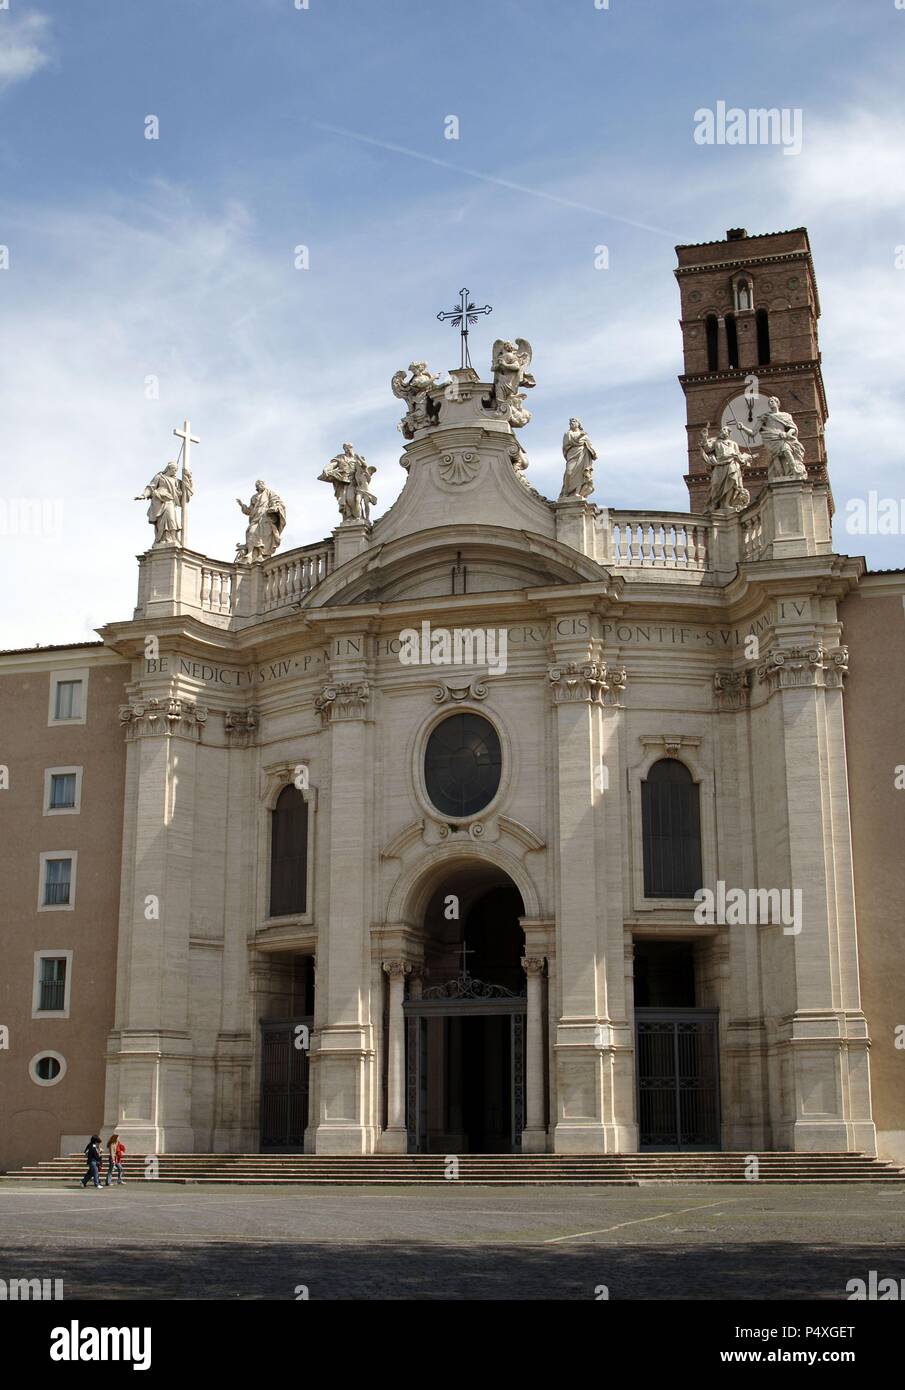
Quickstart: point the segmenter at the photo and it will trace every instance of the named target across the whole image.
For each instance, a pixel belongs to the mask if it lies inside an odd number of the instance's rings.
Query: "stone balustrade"
[[[262,567],[262,583],[261,606],[264,613],[287,604],[297,602],[326,577],[334,567],[333,541],[328,541],[300,548],[264,563]]]
[[[710,567],[710,548],[711,526],[708,518],[684,513],[668,513],[648,511],[625,511],[609,510],[607,520],[607,565],[614,567],[644,567],[703,571]]]
[[[334,542],[330,539],[296,549],[262,564],[251,565],[215,560],[194,551],[170,546],[153,548],[140,558],[139,592],[136,615],[145,617],[194,614],[218,626],[226,627],[254,620],[265,614],[296,604],[334,570]]]
[[[203,564],[201,568],[200,591],[200,605],[204,610],[228,615],[232,613],[235,588],[235,566],[224,566]]]

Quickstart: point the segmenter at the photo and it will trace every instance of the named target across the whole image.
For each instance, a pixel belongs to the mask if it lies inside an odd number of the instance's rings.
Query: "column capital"
[[[842,687],[844,676],[848,673],[849,653],[847,646],[840,646],[832,650],[827,650],[817,641],[807,646],[774,647],[767,655],[764,661],[757,669],[758,682],[767,684],[771,692],[784,689],[810,687],[833,689]]]
[[[740,710],[748,708],[750,700],[751,672],[748,668],[739,670],[723,670],[715,672],[713,676],[713,687],[714,707],[718,710]]]
[[[625,667],[610,669],[605,663],[593,661],[582,662],[570,661],[548,666],[548,679],[553,696],[554,704],[575,703],[587,703],[602,706],[619,706],[625,689],[627,676]]]
[[[412,963],[406,960],[395,959],[382,961],[382,969],[389,976],[391,980],[402,979],[406,976],[412,973]]]
[[[154,698],[140,700],[119,706],[119,719],[127,740],[149,736],[165,736],[180,735],[197,741],[208,718],[208,709],[191,701],[173,697]]]
[[[315,699],[314,703],[324,726],[341,721],[362,720],[369,718],[370,714],[371,686],[367,680],[335,682],[324,686],[320,695]]]
[[[521,958],[521,967],[527,976],[538,976],[543,974],[545,963],[545,958],[541,956],[526,956]]]

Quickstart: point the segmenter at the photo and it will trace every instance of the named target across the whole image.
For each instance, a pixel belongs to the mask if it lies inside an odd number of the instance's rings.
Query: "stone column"
[[[527,978],[525,1101],[525,1127],[522,1134],[522,1152],[529,1153],[546,1151],[546,1120],[544,1099],[543,973],[545,960],[541,957],[523,957],[521,963]]]
[[[329,847],[321,863],[327,882],[326,920],[319,924],[319,1001],[316,1055],[318,1111],[315,1147],[318,1154],[362,1154],[374,1150],[377,1126],[369,948],[372,873],[375,860],[372,814],[372,689],[368,676],[368,633],[361,627],[340,632],[331,625],[324,632],[332,648],[331,680],[314,702],[329,742],[328,762],[330,790],[326,829]]]
[[[387,1057],[387,1127],[381,1138],[381,1152],[405,1153],[407,1149],[405,1052],[405,1020],[404,1011],[405,977],[411,970],[410,964],[403,960],[383,961],[383,968],[389,979],[389,995]]]
[[[757,671],[758,699],[755,756],[760,755],[758,795],[764,801],[773,787],[783,788],[778,810],[787,829],[777,848],[767,847],[760,865],[760,885],[798,896],[798,921],[758,923],[764,972],[764,1009],[769,1028],[772,1137],[778,1148],[876,1153],[876,1136],[871,1110],[867,1024],[861,1008],[842,699],[849,652],[844,647],[824,648],[818,629],[807,633],[808,608],[815,600],[794,603],[779,601],[776,640]]]
[[[115,1020],[108,1047],[105,1125],[119,1129],[130,1153],[192,1152],[195,1143],[192,1122],[192,1040],[189,1015],[189,957],[198,743],[208,715],[206,708],[169,694],[134,700],[119,710],[128,745],[120,905]]]
[[[630,1044],[624,1015],[623,910],[620,873],[623,863],[618,734],[625,670],[602,663],[594,614],[557,608],[551,615],[553,663],[548,672],[554,708],[556,787],[558,820],[556,957],[559,976],[560,1014],[556,1030],[556,1090],[555,1151],[565,1153],[605,1153],[633,1147]]]

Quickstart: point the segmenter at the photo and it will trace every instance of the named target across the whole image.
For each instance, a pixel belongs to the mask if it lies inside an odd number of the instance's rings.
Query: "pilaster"
[[[321,1011],[313,1060],[316,1064],[318,1105],[315,1145],[317,1153],[368,1153],[374,1149],[377,1131],[374,1044],[370,1010],[370,924],[372,917],[370,864],[372,839],[373,688],[369,676],[366,631],[342,628],[342,638],[350,639],[333,645],[345,653],[331,661],[330,679],[314,702],[329,742],[329,916],[320,933],[318,983]],[[338,636],[341,628],[329,626],[326,633]]]

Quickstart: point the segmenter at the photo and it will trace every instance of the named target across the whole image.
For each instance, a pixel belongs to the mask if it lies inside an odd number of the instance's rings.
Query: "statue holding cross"
[[[149,500],[148,520],[154,527],[155,533],[154,546],[179,545],[185,546],[186,538],[187,507],[193,493],[193,480],[188,464],[191,443],[200,443],[199,439],[191,434],[190,424],[186,419],[182,430],[175,429],[174,434],[184,440],[180,454],[182,462],[182,474],[178,477],[178,463],[173,461],[168,462],[164,470],[158,472],[144,490],[135,500]]]

